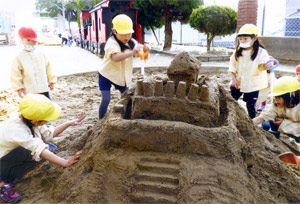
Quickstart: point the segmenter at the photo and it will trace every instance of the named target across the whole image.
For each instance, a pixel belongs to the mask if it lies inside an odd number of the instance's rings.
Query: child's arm
[[[47,65],[46,70],[48,82],[50,90],[53,90],[54,89],[54,85],[57,81],[57,77],[54,73],[53,75],[51,63],[48,61],[46,57],[45,58],[46,62],[47,60]]]
[[[82,151],[78,151],[75,155],[68,160],[65,159],[58,156],[51,152],[47,149],[44,149],[41,154],[40,157],[46,160],[59,166],[66,167],[72,166],[73,164],[77,163],[82,153]]]
[[[111,59],[116,62],[122,61],[123,60],[127,58],[135,55],[137,51],[139,51],[141,48],[141,44],[136,44],[133,49],[133,50],[122,53],[116,53],[111,55]]]
[[[232,87],[237,88],[235,89],[239,89],[239,85],[237,79],[236,78],[236,74],[235,73],[231,73],[232,77]]]
[[[66,122],[61,125],[57,126],[54,130],[53,137],[56,137],[57,136],[66,129],[71,126],[81,125],[82,120],[86,117],[85,113],[83,111],[76,119]]]
[[[252,119],[252,120],[255,126],[256,125],[257,125],[265,121],[263,118],[260,117],[256,117]]]
[[[22,71],[23,73],[23,67],[22,67],[18,58],[16,58],[13,63],[10,72],[10,80],[12,89],[13,89],[19,93],[17,94],[21,97],[23,97],[25,94],[25,87],[24,85]]]

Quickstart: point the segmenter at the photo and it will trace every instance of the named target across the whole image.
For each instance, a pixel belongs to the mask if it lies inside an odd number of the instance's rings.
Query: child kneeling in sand
[[[45,125],[48,121],[54,120],[60,116],[61,108],[56,104],[43,95],[39,94],[27,94],[22,100],[19,105],[19,114],[0,124],[0,163],[1,167],[0,182],[0,199],[6,203],[16,202],[21,199],[21,195],[15,191],[12,185],[15,179],[20,178],[27,172],[38,164],[41,159],[44,159],[59,166],[66,167],[71,166],[77,162],[82,152],[78,151],[74,156],[67,160],[56,155],[49,150],[49,145],[43,141],[48,141],[55,137],[70,126],[80,125],[82,120],[85,118],[85,113],[81,113],[76,120],[69,121],[55,128],[54,127]]]
[[[300,141],[300,100],[295,100],[294,93],[300,89],[300,84],[296,78],[288,76],[284,76],[275,81],[273,88],[272,94],[269,95],[275,97],[274,102],[271,106],[267,106],[261,113],[259,116],[253,119],[254,124],[258,125],[258,124],[262,123],[262,128],[269,131],[270,127],[272,132],[277,132],[279,137],[280,132],[284,133],[293,138],[299,143]]]

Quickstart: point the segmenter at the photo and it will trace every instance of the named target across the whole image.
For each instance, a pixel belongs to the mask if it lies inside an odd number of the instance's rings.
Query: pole
[[[264,30],[265,16],[265,7],[266,1],[264,0],[263,12],[262,25],[262,29],[261,36],[265,35],[264,34]]]
[[[182,44],[182,23],[180,21],[180,44]]]

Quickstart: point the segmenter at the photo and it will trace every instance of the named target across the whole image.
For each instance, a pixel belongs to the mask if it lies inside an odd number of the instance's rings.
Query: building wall
[[[300,63],[300,37],[259,37],[259,38],[262,42],[264,46],[267,50],[269,54],[273,56],[275,58],[280,60],[291,61],[299,61]]]

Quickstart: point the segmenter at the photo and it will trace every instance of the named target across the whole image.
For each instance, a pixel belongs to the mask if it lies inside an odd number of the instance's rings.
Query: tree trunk
[[[210,36],[207,32],[207,52],[209,52],[211,47],[211,43],[213,40],[215,36],[216,35],[212,35]]]
[[[209,37],[209,33],[207,33],[207,52],[211,51],[210,50],[210,44],[211,42]]]
[[[166,7],[164,15],[165,17],[164,21],[165,27],[165,40],[163,50],[170,50],[172,45],[172,24],[170,10]]]
[[[145,41],[145,30],[144,32],[145,27],[143,25],[142,27],[141,40],[142,43],[146,42]]]

